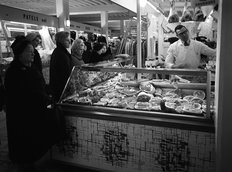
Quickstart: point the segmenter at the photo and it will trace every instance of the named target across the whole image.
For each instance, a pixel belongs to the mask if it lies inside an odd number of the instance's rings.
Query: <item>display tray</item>
[[[76,94],[74,94],[62,100],[61,103],[70,104],[76,104],[92,106],[108,107],[115,108],[147,111],[162,112],[189,115],[200,116],[204,117],[206,112],[206,107],[205,92],[202,90],[178,89],[167,88],[157,87],[157,85],[151,87],[152,82],[148,82],[140,83],[140,85],[128,86],[123,86],[120,83],[120,77],[117,75],[117,79],[113,78],[109,78],[108,80],[103,83],[95,85],[91,87]],[[145,87],[144,84],[149,84],[149,87]]]

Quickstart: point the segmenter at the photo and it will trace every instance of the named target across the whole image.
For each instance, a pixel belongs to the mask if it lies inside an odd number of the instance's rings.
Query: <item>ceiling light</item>
[[[70,20],[66,20],[66,26],[69,27],[70,27]]]

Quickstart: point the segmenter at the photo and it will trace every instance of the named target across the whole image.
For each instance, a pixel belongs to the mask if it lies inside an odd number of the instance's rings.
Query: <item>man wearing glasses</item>
[[[201,42],[191,39],[190,40],[189,32],[186,27],[182,25],[178,25],[175,29],[175,32],[179,40],[170,45],[168,49],[167,56],[165,60],[165,66],[168,68],[173,68],[173,69],[177,68],[182,69],[182,68],[193,69],[197,69],[200,65],[201,58],[201,54],[205,55],[212,59],[216,56],[216,50],[210,48],[206,45]]]

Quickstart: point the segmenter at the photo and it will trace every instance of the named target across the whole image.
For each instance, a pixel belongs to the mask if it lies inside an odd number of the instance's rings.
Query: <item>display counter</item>
[[[148,172],[157,171],[205,171],[212,172],[215,168],[215,133],[214,122],[211,117],[210,108],[210,97],[211,88],[210,81],[210,72],[199,70],[137,69],[98,67],[91,67],[77,68],[76,66],[73,70],[64,90],[60,100],[56,107],[57,114],[65,116],[65,139],[52,148],[52,158],[59,161],[102,171],[144,171]],[[178,75],[205,76],[207,79],[205,83],[190,83],[183,79],[173,83],[169,80],[157,78],[157,74],[174,76]]]

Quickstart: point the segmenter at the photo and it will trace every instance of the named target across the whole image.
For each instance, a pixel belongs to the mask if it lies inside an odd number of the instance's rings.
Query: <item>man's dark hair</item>
[[[177,25],[175,28],[175,32],[178,30],[182,29],[183,27],[187,29],[185,26],[181,25]]]

